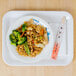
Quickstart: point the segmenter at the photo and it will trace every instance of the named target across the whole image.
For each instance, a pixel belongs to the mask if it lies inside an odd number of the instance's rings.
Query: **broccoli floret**
[[[19,39],[18,43],[19,45],[23,44],[26,40],[26,37],[23,37]]]
[[[17,38],[20,34],[17,30],[13,30],[13,35]]]
[[[22,27],[22,32],[26,31],[26,24],[23,24]]]
[[[17,44],[12,42],[11,41],[11,45],[13,45],[17,46]]]
[[[16,39],[14,35],[12,34],[10,34],[9,39],[10,37],[10,41],[15,43],[16,41]]]
[[[21,34],[19,34],[21,33],[16,30],[14,30],[13,29],[12,34],[11,33],[9,37],[10,37],[11,44],[17,46],[15,45],[20,45],[24,43],[25,42],[27,38],[25,37],[20,37]],[[23,29],[25,26],[26,25],[23,25]]]
[[[16,46],[17,45],[17,41],[14,35],[12,34],[10,34],[9,39],[10,37],[11,44]]]

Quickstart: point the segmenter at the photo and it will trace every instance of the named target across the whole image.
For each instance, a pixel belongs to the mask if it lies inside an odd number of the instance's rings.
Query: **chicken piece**
[[[46,32],[44,35],[44,40],[43,44],[46,44],[44,45],[48,44],[48,37]]]
[[[36,29],[35,27],[37,33],[40,33],[41,29],[41,26],[37,25]]]
[[[35,44],[36,47],[39,47],[44,48],[44,45],[40,43],[39,44]]]
[[[38,51],[38,52],[42,50],[44,48],[38,47],[35,46],[34,49],[34,51]]]

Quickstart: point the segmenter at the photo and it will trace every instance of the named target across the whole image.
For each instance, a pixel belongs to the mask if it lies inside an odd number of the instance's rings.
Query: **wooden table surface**
[[[76,17],[76,0],[0,0],[0,36],[1,34],[0,41],[0,76],[22,76],[20,75],[25,76],[76,76],[76,35],[75,37],[76,29],[76,21],[75,23]],[[56,10],[61,11],[67,11],[71,13],[74,19],[74,58],[72,62],[72,63],[67,66],[63,67],[50,67],[52,66],[48,67],[31,67],[33,66],[29,67],[24,67],[26,66],[20,67],[12,67],[5,64],[2,58],[2,18],[5,13],[9,11],[10,11],[13,10],[46,10],[55,11],[53,10],[58,11]]]

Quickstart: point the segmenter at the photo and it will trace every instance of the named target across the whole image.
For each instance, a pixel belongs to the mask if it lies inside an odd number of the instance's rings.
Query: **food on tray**
[[[46,27],[45,27],[41,25],[36,25],[33,20],[33,19],[28,20],[30,21],[25,21],[20,27],[12,31],[12,35],[11,33],[9,37],[10,38],[11,44],[16,46],[16,49],[19,54],[23,56],[27,56],[34,57],[40,53],[45,46],[47,43],[48,45],[48,40]]]

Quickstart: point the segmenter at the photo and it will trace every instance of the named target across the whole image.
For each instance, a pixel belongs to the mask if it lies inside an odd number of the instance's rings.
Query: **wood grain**
[[[76,0],[0,0],[0,35],[2,36],[2,18],[5,13],[11,10],[47,10],[45,11],[49,10],[51,11],[53,10],[57,11],[55,10],[61,11],[61,10],[70,12],[72,15],[74,19],[74,58],[72,62],[72,63],[67,66],[63,67],[31,67],[33,66],[29,67],[13,67],[6,65],[2,59],[2,38],[1,36],[0,39],[0,76],[22,76],[20,75],[25,76],[76,76],[76,34],[75,36],[76,32],[76,21],[75,23],[76,17]]]

